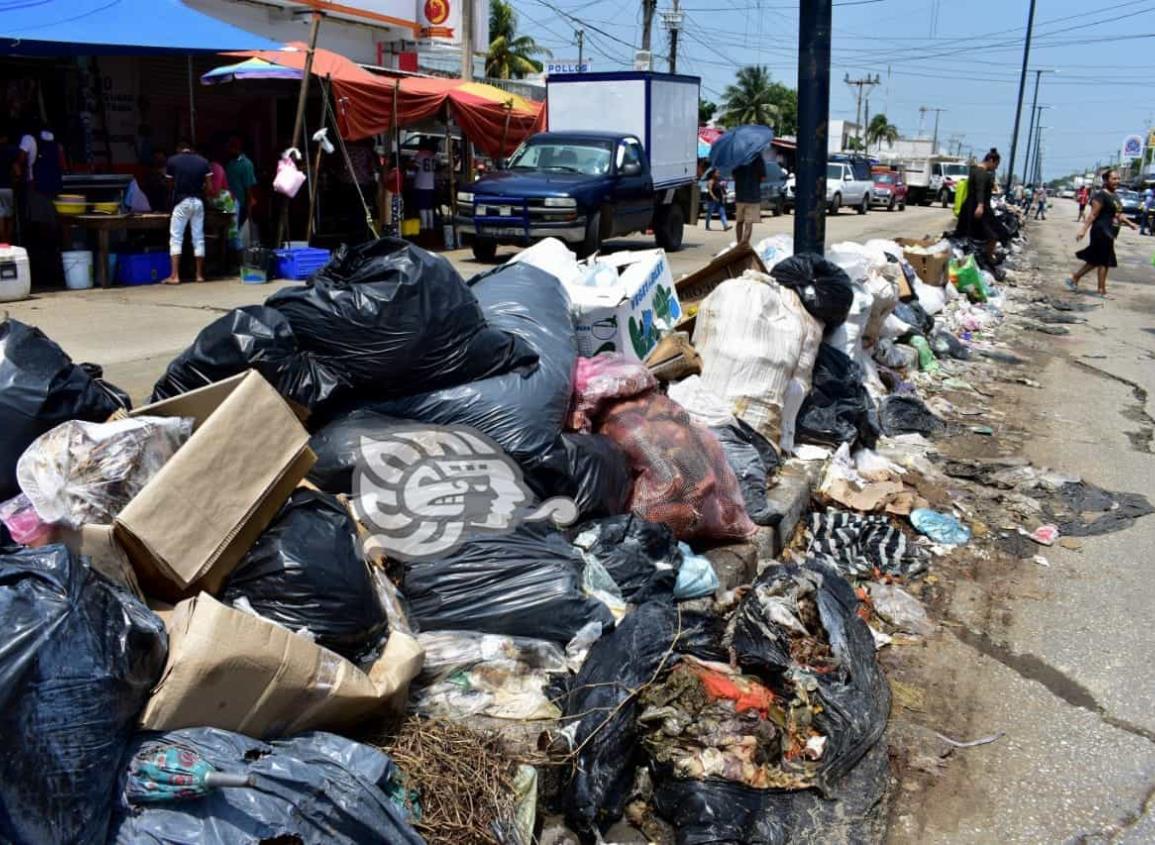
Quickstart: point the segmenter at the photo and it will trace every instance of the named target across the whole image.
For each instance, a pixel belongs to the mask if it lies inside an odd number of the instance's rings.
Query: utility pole
[[[870,103],[869,94],[865,98],[864,129],[869,130],[870,120]],[[864,139],[867,143],[864,143],[863,150],[868,151],[868,138],[864,137]]]
[[[576,37],[578,49],[578,62],[579,72],[584,62],[584,30],[576,30]]]
[[[857,133],[860,142],[863,141],[863,128],[861,122],[862,109],[864,93],[868,95],[873,88],[881,83],[881,78],[876,74],[872,77],[868,74],[865,78],[852,80],[847,73],[844,77],[844,83],[851,87],[857,87],[856,123]],[[865,150],[865,142],[861,145]]]
[[[461,0],[462,4],[461,39],[461,79],[468,81],[472,81],[474,77],[473,70],[473,57],[474,49],[473,40],[474,32],[475,0]]]
[[[651,52],[651,33],[654,15],[656,10],[657,0],[642,0],[643,12],[643,16],[641,50],[647,52]]]
[[[1051,107],[1046,105],[1039,105],[1035,107],[1032,116],[1032,126],[1034,131],[1028,135],[1028,144],[1026,148],[1026,154],[1023,171],[1024,179],[1030,178],[1033,172],[1029,166],[1037,149],[1037,145],[1032,144],[1034,140],[1033,135],[1036,134],[1041,123],[1041,112]]]
[[[1008,194],[1013,187],[1015,162],[1021,118],[1021,112],[1024,98],[1035,12],[1036,0],[1030,0],[1028,19],[1018,94],[1011,149],[1009,160],[1005,190]]]
[[[1043,131],[1047,127],[1039,126],[1037,131],[1035,157],[1035,184],[1040,185],[1043,181],[1043,174],[1041,154],[1042,154],[1042,135]]]
[[[948,110],[944,108],[933,108],[924,106],[919,109],[921,115],[931,111],[935,112],[935,118],[931,154],[932,156],[937,154],[939,127],[939,121],[941,113]],[[921,118],[920,120],[920,133],[921,131]]]
[[[828,155],[832,0],[807,0],[800,4],[799,19],[798,76],[798,132],[794,240],[796,252],[823,254],[825,247],[826,206],[826,175]]]
[[[1029,128],[1027,143],[1026,147],[1027,153],[1026,158],[1028,162],[1031,156],[1032,144],[1032,138],[1034,127],[1037,123],[1039,115],[1036,110],[1038,107],[1038,98],[1041,75],[1044,73],[1053,72],[1057,73],[1058,71],[1047,69],[1039,69],[1035,71],[1036,79],[1032,104],[1032,109],[1031,124]],[[1024,176],[1028,175],[1028,171],[1025,160],[1024,167]]]
[[[679,7],[679,0],[673,0],[673,10],[662,12],[663,23],[669,34],[669,72],[672,74],[677,72],[678,41],[679,34],[684,18],[684,14]]]

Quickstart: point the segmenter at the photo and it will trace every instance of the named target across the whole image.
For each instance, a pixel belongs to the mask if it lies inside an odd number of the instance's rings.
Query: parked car
[[[1121,189],[1117,191],[1117,195],[1122,205],[1124,215],[1129,218],[1136,221],[1142,216],[1143,196],[1137,192],[1125,189]]]
[[[1074,199],[1076,195],[1075,191],[1069,188],[1065,188],[1060,191],[1058,195],[1060,198],[1069,199]]]
[[[874,184],[870,177],[869,164],[864,161],[830,161],[827,166],[827,178],[826,182],[827,206],[830,214],[837,215],[843,206],[852,207],[860,214],[866,214],[870,209]]]
[[[871,198],[872,206],[883,207],[890,211],[898,210],[903,212],[906,206],[908,189],[902,174],[897,171],[887,171],[873,173],[873,188]]]

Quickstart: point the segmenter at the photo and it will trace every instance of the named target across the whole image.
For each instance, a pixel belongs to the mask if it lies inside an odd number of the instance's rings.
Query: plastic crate
[[[171,273],[171,258],[167,252],[154,252],[150,253],[119,253],[116,264],[116,282],[121,285],[128,286],[154,284],[167,279]]]
[[[280,249],[275,251],[277,256],[276,275],[280,278],[294,280],[306,280],[328,263],[331,255],[329,250],[308,247],[300,248]]]
[[[257,248],[250,248],[243,251],[241,270],[241,281],[245,284],[263,284],[276,277],[276,271],[278,259],[272,250]]]

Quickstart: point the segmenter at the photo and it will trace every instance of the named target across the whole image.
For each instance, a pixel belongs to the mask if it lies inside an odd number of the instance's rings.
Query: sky
[[[884,113],[905,137],[931,136],[935,113],[920,114],[920,107],[940,108],[939,145],[960,141],[964,153],[998,147],[1006,165],[1010,148],[1030,0],[834,0],[830,118],[856,119],[856,91],[842,81],[880,75],[881,83],[870,93],[870,114]],[[1117,158],[1125,135],[1145,132],[1155,119],[1155,0],[1038,0],[1029,67],[1056,72],[1043,74],[1038,103],[1050,107],[1042,112],[1044,176],[1048,181]],[[795,87],[797,83],[798,0],[681,0],[685,21],[679,43],[678,72],[701,76],[703,97],[717,102],[739,66],[765,64],[774,78]],[[585,53],[597,70],[628,69],[641,38],[641,0],[513,0],[521,31],[551,50],[555,59],[577,59],[575,29],[585,29]],[[673,0],[660,0],[653,32],[655,69],[667,70],[668,37],[659,13],[672,7]],[[1022,167],[1035,75],[1031,72],[1025,94],[1017,167]]]

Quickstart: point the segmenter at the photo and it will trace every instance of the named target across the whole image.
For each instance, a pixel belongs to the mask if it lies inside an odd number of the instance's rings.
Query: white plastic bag
[[[926,284],[919,279],[915,279],[912,288],[918,299],[919,304],[931,317],[938,314],[945,308],[946,298],[945,288]]]
[[[842,268],[853,282],[859,282],[866,278],[868,271],[873,263],[866,248],[861,244],[849,241],[835,244],[827,249],[825,258]]]
[[[685,409],[696,423],[709,427],[723,426],[733,421],[733,414],[728,403],[703,386],[700,376],[692,375],[680,382],[668,385],[667,395]]]
[[[785,234],[778,234],[761,240],[754,248],[768,272],[778,263],[794,254],[794,245],[792,236]]]

